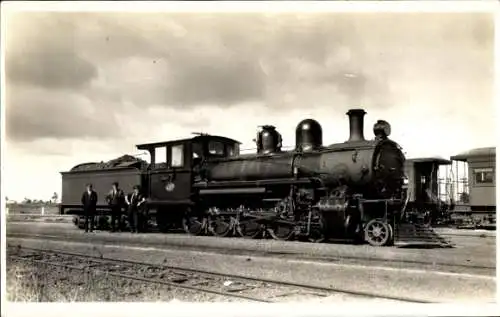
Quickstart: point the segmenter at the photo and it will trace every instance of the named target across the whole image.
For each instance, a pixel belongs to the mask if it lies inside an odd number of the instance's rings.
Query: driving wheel
[[[237,231],[240,236],[244,238],[250,239],[254,239],[258,237],[261,233],[262,231],[262,226],[257,222],[253,220],[242,220],[244,221],[240,221],[237,227]]]
[[[282,223],[278,223],[273,224],[270,228],[266,229],[273,239],[278,240],[287,240],[291,239],[294,234],[294,225]]]
[[[370,245],[377,246],[383,246],[388,245],[392,243],[393,235],[393,231],[391,226],[385,221],[381,219],[373,219],[369,221],[365,227],[365,239]]]
[[[231,229],[230,221],[225,219],[222,217],[215,217],[210,223],[210,229],[213,235],[219,237],[226,237],[230,233]]]

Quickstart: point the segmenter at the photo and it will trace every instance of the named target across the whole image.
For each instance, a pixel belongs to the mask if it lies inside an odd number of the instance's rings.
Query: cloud
[[[25,52],[15,58],[7,57],[7,62],[6,71],[10,79],[14,82],[30,84],[37,86],[43,86],[49,88],[78,88],[83,86],[97,75],[96,68],[91,64],[85,60],[71,53],[57,52],[52,49],[47,51],[34,53],[32,52]],[[36,62],[43,59],[43,63]]]
[[[486,104],[491,103],[493,48],[493,20],[491,15],[474,14],[236,14],[108,13],[21,13],[7,16],[7,135],[10,140],[27,141],[39,138],[87,138],[102,139],[144,136],[163,120],[191,130],[219,119],[208,116],[197,119],[197,109],[217,106],[228,110],[243,104],[265,105],[265,115],[278,117],[289,111],[327,107],[333,112],[342,113],[350,107],[361,106],[371,109],[390,109],[418,102],[436,104],[454,102],[458,107],[475,101]]]
[[[54,138],[95,138],[102,139],[118,137],[122,133],[114,113],[105,107],[98,107],[83,95],[58,91],[50,91],[39,88],[23,88],[19,92],[17,88],[11,87],[8,92],[6,99],[8,106],[6,110],[6,133],[11,141],[28,141],[33,139]]]
[[[196,62],[184,64],[176,63],[173,65],[184,65],[172,67],[172,79],[171,84],[166,91],[166,101],[172,104],[176,104],[187,106],[206,103],[224,106],[249,101],[260,101],[264,99],[265,83],[261,69],[253,62],[240,60],[236,57],[230,57],[223,63],[219,63],[221,60],[212,60],[209,58],[192,59]]]
[[[80,56],[74,45],[75,36],[77,25],[65,19],[58,19],[57,15],[25,13],[28,16],[14,15],[8,16],[7,28],[6,71],[7,78],[14,84],[25,84],[52,89],[78,89],[88,84],[98,74],[95,65]]]

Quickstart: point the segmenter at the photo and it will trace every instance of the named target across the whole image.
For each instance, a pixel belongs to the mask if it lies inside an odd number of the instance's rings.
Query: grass
[[[120,301],[135,302],[157,302],[177,300],[194,302],[211,301],[228,301],[228,299],[215,295],[174,288],[164,285],[148,283],[110,276],[105,273],[88,272],[52,266],[26,261],[27,262],[7,261],[7,300],[15,302],[93,302],[97,301],[114,302]]]

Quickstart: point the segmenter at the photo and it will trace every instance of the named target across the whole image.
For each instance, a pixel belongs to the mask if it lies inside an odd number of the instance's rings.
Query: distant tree
[[[52,202],[55,203],[56,203],[58,199],[58,195],[55,191],[52,197]]]
[[[5,201],[8,202],[9,200],[8,196],[5,196]]]
[[[23,203],[27,204],[31,204],[32,202],[32,200],[28,198],[24,198]]]

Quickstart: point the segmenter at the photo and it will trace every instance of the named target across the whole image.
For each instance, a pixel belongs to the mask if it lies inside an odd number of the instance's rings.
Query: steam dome
[[[305,152],[310,151],[316,150],[322,146],[322,129],[320,124],[316,120],[312,119],[305,119],[298,124],[296,130],[296,150]]]

